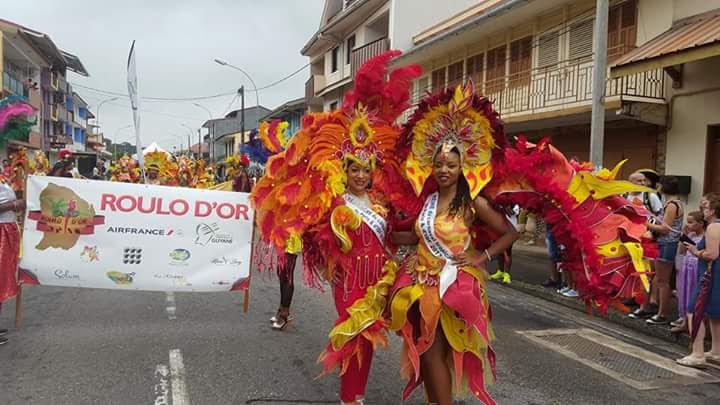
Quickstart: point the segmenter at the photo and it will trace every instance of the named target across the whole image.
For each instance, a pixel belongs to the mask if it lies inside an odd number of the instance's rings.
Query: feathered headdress
[[[289,125],[287,121],[276,120],[261,122],[257,131],[251,131],[249,142],[241,146],[240,154],[248,156],[249,160],[260,165],[265,165],[269,157],[283,151],[291,136],[286,132]]]
[[[44,152],[38,150],[34,152],[34,157],[29,163],[30,172],[34,175],[45,175],[49,172],[50,168],[49,162]]]
[[[432,174],[433,161],[439,153],[447,153],[454,149],[459,151],[463,173],[470,187],[471,198],[475,198],[492,177],[492,168],[491,161],[494,152],[501,153],[501,148],[505,143],[505,136],[502,122],[489,101],[475,93],[472,81],[452,89],[447,89],[437,96],[429,96],[422,102],[407,124],[406,135],[410,150],[406,164],[406,174],[416,193],[420,195],[428,178]]]
[[[34,112],[33,107],[16,97],[9,97],[0,101],[0,147],[2,147],[10,140],[27,138],[31,128],[36,122],[28,119]]]
[[[228,156],[225,161],[226,169],[225,173],[227,178],[231,178],[235,176],[239,172],[241,167],[247,168],[249,166],[250,162],[249,158],[245,155],[237,155]]]
[[[409,90],[412,80],[422,72],[417,65],[394,70],[386,81],[387,68],[391,59],[399,55],[400,51],[389,51],[366,62],[357,72],[354,90],[348,93],[341,108],[330,112],[309,114],[303,117],[301,130],[290,139],[284,151],[268,159],[266,175],[258,182],[251,196],[263,237],[273,243],[278,250],[298,253],[302,246],[301,239],[306,230],[323,219],[332,205],[334,199],[345,192],[345,168],[351,161],[373,169],[396,165],[394,151],[401,130],[393,124],[398,116],[409,107]],[[379,176],[379,170],[375,170],[373,176]]]
[[[139,183],[141,172],[136,161],[127,155],[123,155],[110,167],[111,181],[131,183]]]

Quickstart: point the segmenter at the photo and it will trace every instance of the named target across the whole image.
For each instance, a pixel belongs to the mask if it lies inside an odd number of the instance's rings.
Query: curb
[[[593,310],[593,316],[599,317],[613,323],[652,337],[658,338],[670,343],[682,346],[686,348],[689,346],[689,336],[685,334],[676,335],[671,333],[669,328],[664,326],[654,326],[646,324],[644,320],[638,320],[630,318],[626,315],[612,308],[609,308],[607,315],[600,315],[597,311]],[[587,308],[583,302],[577,299],[564,297],[558,294],[553,290],[540,286],[514,280],[509,284],[504,284],[497,282],[492,282],[502,287],[505,287],[525,293],[587,314]]]

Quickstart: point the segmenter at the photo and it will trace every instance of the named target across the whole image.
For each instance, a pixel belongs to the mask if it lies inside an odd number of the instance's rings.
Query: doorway
[[[708,127],[707,143],[706,148],[705,175],[704,193],[713,192],[720,192],[720,125],[714,125]]]

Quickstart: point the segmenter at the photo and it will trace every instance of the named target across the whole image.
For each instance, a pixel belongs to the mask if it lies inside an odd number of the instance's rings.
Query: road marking
[[[156,383],[154,386],[154,392],[156,396],[155,398],[154,405],[170,405],[169,392],[169,377],[168,379],[170,373],[168,367],[165,365],[156,365],[155,376]]]
[[[187,391],[185,381],[185,371],[183,363],[183,357],[179,349],[174,349],[169,351],[170,376],[171,382],[172,404],[175,405],[190,405],[191,403]]]
[[[171,320],[175,320],[176,318],[176,306],[174,292],[170,291],[171,292],[166,292],[166,300],[167,304],[166,311],[168,315],[168,319]]]

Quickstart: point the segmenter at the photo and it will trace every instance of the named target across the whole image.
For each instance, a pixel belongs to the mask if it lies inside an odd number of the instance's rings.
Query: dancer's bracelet
[[[488,262],[491,262],[492,261],[492,257],[489,253],[487,249],[485,249],[484,252],[488,260]]]

